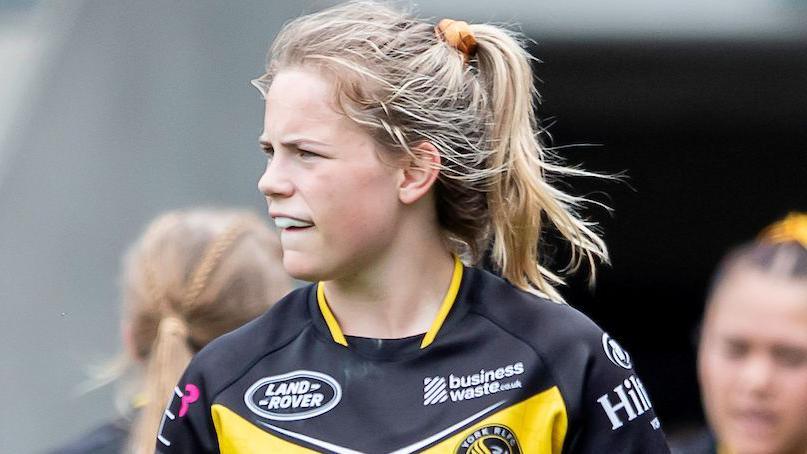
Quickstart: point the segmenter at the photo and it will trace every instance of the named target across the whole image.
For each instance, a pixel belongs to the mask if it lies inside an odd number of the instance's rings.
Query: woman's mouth
[[[279,229],[290,232],[299,231],[312,227],[314,224],[310,222],[288,217],[279,216],[273,218],[276,227]]]
[[[735,411],[732,415],[733,420],[736,425],[749,435],[762,436],[774,431],[777,426],[778,418],[774,412],[757,409],[748,409],[740,411]]]

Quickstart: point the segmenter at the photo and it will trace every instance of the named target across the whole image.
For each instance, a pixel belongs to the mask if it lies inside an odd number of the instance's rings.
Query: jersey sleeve
[[[156,453],[164,454],[219,453],[219,448],[214,426],[211,415],[210,404],[211,399],[210,390],[206,389],[203,375],[192,362],[172,392],[160,423],[156,444]]]
[[[574,454],[581,454],[610,452],[628,454],[666,454],[670,453],[660,422],[655,413],[647,390],[634,370],[631,357],[619,344],[606,333],[597,328],[595,332],[591,332],[586,336],[589,347],[589,353],[580,404],[580,422],[577,426],[578,430],[572,436],[566,452]]]

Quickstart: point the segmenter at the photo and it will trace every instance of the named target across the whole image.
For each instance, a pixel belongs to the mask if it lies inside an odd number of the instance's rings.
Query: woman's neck
[[[324,283],[325,297],[344,334],[372,338],[401,338],[424,333],[429,329],[449,288],[454,266],[453,257],[438,237],[432,237],[436,241],[404,244],[399,248],[392,247],[362,272]]]

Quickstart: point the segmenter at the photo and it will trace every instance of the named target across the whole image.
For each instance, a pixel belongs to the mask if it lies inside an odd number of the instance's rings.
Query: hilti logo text
[[[623,418],[627,416],[627,421],[632,421],[653,407],[646,391],[640,380],[633,374],[629,378],[624,380],[621,384],[614,388],[613,393],[604,394],[597,399],[605,412],[612,425],[612,430],[615,430],[623,426]]]

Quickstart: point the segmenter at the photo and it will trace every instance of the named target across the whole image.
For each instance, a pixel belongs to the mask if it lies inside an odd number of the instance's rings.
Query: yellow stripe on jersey
[[[227,408],[219,404],[213,404],[212,409],[212,415],[221,454],[252,453],[287,453],[291,454],[304,453],[314,453],[318,452],[292,443],[266,432]]]
[[[423,452],[434,454],[464,452],[469,453],[484,452],[484,438],[495,438],[518,445],[518,449],[509,451],[527,454],[560,454],[564,443],[568,425],[566,408],[558,388],[555,386],[526,400],[504,409],[464,429]],[[271,452],[295,454],[317,452],[285,440],[259,428],[252,423],[220,404],[213,404],[212,415],[221,454],[232,454],[254,452]],[[330,445],[326,440],[312,440],[315,444]],[[339,447],[342,451],[356,452],[347,448]]]
[[[463,265],[459,257],[454,255],[454,267],[449,287],[444,297],[439,310],[431,326],[424,336],[420,346],[421,349],[425,348],[433,342],[455,301],[458,294],[463,273]],[[345,346],[349,346],[339,324],[329,306],[324,293],[324,285],[322,281],[317,284],[317,303],[334,341],[339,344]]]
[[[479,449],[474,442],[488,436],[510,432],[521,449],[509,451],[533,454],[561,454],[567,430],[568,422],[565,404],[558,387],[553,387],[517,404],[506,408],[461,431],[453,436],[422,452],[435,454],[440,453],[473,452]],[[463,443],[470,445],[464,447]]]
[[[317,283],[317,297],[318,305],[328,327],[334,341],[340,345],[347,346],[347,341],[336,319],[328,305],[324,293],[324,286],[322,282]]]
[[[446,294],[436,317],[423,339],[420,348],[423,349],[430,345],[434,340],[443,323],[455,301],[459,290],[463,272],[463,264],[458,256],[454,254],[454,268],[449,288]]]

